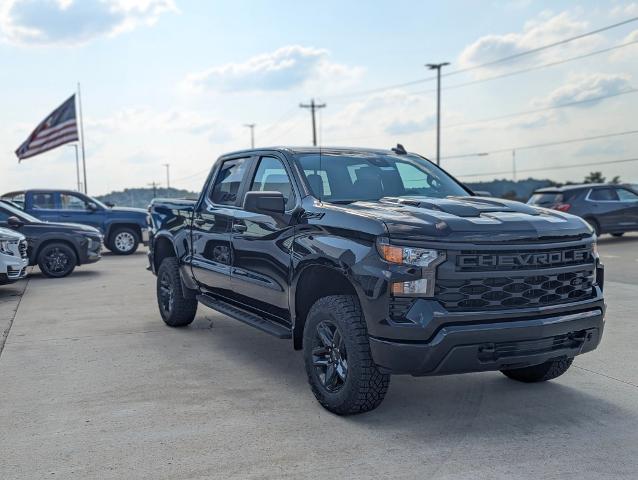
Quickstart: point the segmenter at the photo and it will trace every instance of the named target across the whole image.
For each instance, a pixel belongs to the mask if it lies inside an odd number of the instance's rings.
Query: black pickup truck
[[[499,370],[510,378],[528,383],[550,380],[566,372],[575,356],[597,348],[604,328],[603,268],[597,255],[595,234],[582,219],[565,213],[504,200],[479,197],[429,160],[398,147],[391,150],[338,148],[278,148],[241,151],[222,156],[213,167],[198,201],[155,200],[151,206],[150,268],[157,274],[157,299],[163,322],[176,328],[190,324],[195,316],[198,302],[279,338],[291,340],[295,349],[302,349],[309,382],[316,399],[327,409],[340,415],[369,411],[382,403],[392,374],[437,375]]]

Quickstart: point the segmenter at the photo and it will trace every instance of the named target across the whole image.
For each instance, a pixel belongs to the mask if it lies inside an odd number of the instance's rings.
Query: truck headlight
[[[16,241],[12,239],[8,239],[0,237],[0,253],[2,253],[8,255],[14,255],[14,252],[9,248],[10,244],[18,243]]]
[[[433,297],[435,284],[436,271],[436,267],[445,260],[445,252],[434,249],[430,249],[390,245],[387,241],[382,240],[378,242],[378,249],[382,258],[391,263],[416,266],[421,268],[421,278],[417,280],[396,282],[392,284],[392,293],[395,295],[412,296]]]

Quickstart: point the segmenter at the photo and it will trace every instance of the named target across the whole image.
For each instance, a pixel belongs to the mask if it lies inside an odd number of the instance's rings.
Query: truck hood
[[[116,207],[118,206],[109,208],[109,211],[113,212],[122,213],[128,213],[139,214],[145,216],[147,214],[146,210],[140,208],[126,207]]]
[[[71,223],[53,222],[43,221],[41,222],[28,224],[37,228],[48,229],[57,231],[62,232],[79,232],[94,236],[101,235],[101,233],[97,228],[83,224]]]
[[[442,198],[416,197],[386,197],[376,201],[363,201],[351,203],[345,207],[353,213],[373,217],[384,222],[391,239],[417,240],[439,240],[482,243],[500,243],[508,241],[557,241],[588,237],[592,235],[590,227],[580,218],[569,214],[528,205],[519,202],[485,197],[450,197]]]

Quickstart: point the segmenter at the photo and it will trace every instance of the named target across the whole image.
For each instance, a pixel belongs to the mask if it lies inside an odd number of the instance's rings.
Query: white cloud
[[[58,45],[73,45],[85,43],[99,36],[111,36],[134,29],[142,25],[153,25],[163,13],[178,11],[173,0],[5,0],[0,6],[0,30],[5,40],[15,44],[39,46]]]
[[[613,8],[610,13],[612,17],[630,17],[638,15],[638,3],[633,2],[628,4],[622,5],[618,5]]]
[[[567,12],[556,15],[545,12],[536,19],[526,22],[522,32],[513,32],[502,34],[492,34],[481,37],[465,48],[460,55],[459,62],[462,68],[471,67],[498,59],[514,55],[583,33],[588,29],[588,22],[575,19],[573,15]],[[543,51],[538,54],[545,59],[565,56],[565,51],[574,48],[578,48],[582,51],[583,47],[596,45],[602,41],[602,36],[594,35],[564,45],[559,48]],[[495,64],[492,68],[497,69],[511,65],[512,61],[502,64]],[[521,57],[520,61],[525,61],[533,59],[535,55]],[[490,70],[486,68],[483,72]]]
[[[638,34],[638,30],[634,30],[627,35],[623,40],[624,41],[618,43],[623,44],[633,42],[637,42],[633,45],[628,46],[622,49],[620,49],[612,53],[610,57],[611,60],[616,62],[623,61],[630,61],[635,63],[638,53]]]
[[[630,79],[629,75],[595,73],[586,75],[573,75],[566,84],[554,90],[544,98],[535,100],[533,103],[537,105],[548,106],[553,106],[567,103],[592,99],[608,95],[616,94],[627,90],[631,88]],[[583,104],[584,107],[589,107],[597,104],[598,100]]]
[[[204,71],[189,75],[185,81],[187,88],[198,91],[213,91],[228,92],[251,91],[282,91],[302,86],[311,82],[319,82],[324,91],[327,87],[325,83],[348,83],[358,79],[363,69],[330,62],[328,58],[328,50],[294,45],[280,48],[272,52],[254,56],[241,63],[230,63],[210,68]]]

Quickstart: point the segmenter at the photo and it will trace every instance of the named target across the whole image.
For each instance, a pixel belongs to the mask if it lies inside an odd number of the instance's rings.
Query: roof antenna
[[[408,154],[407,153],[407,152],[402,144],[398,143],[397,142],[397,146],[391,149],[391,150],[397,154],[402,155]]]

